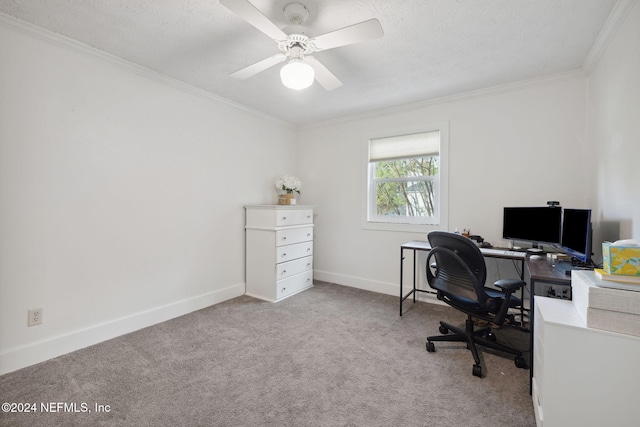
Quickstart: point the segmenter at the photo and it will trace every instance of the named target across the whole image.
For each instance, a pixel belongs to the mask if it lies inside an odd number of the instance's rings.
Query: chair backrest
[[[428,239],[432,248],[427,259],[427,275],[429,286],[445,294],[451,294],[477,302],[484,306],[487,301],[488,296],[484,290],[484,285],[486,278],[486,267],[484,257],[474,242],[466,237],[453,233],[441,231],[431,231],[428,235]],[[437,274],[434,275],[430,267],[433,259],[435,258]]]

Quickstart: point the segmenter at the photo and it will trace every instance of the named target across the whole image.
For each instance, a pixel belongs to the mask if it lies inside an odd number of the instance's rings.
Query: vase
[[[278,200],[278,204],[281,205],[295,205],[296,203],[295,194],[293,193],[287,193],[279,195]]]

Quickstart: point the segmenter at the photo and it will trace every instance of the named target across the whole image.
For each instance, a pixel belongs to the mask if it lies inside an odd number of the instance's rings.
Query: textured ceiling
[[[279,65],[244,81],[230,78],[228,74],[279,52],[276,43],[214,0],[0,0],[0,12],[49,30],[243,105],[296,125],[306,125],[339,117],[580,69],[617,0],[297,0],[307,6],[311,16],[303,25],[304,34],[312,37],[373,18],[380,20],[385,33],[383,38],[355,45],[338,48],[315,54],[345,85],[328,93],[317,84],[300,92],[285,88],[279,81]],[[256,7],[287,33],[292,32],[282,13],[284,6],[294,0],[251,0]]]

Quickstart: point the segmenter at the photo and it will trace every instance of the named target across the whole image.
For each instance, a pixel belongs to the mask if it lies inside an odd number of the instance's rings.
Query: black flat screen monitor
[[[563,252],[583,263],[587,263],[591,260],[592,240],[591,209],[564,209],[561,244],[559,249]]]
[[[547,206],[545,207],[505,207],[503,221],[503,239],[531,242],[535,245],[539,243],[554,244],[558,245],[561,241],[562,208],[558,206],[551,207]]]

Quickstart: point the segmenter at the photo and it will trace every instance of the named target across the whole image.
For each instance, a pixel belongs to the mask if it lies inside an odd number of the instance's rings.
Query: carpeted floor
[[[425,337],[438,334],[438,320],[462,324],[465,316],[448,307],[424,303],[407,303],[404,316],[398,316],[398,298],[317,281],[313,288],[274,305],[245,296],[66,355],[0,377],[0,394],[3,402],[36,403],[35,413],[0,413],[0,426],[423,426],[536,426],[529,388],[529,370],[517,369],[511,357],[481,351],[486,374],[482,379],[472,376],[473,357],[463,344],[436,343],[436,353],[425,352]],[[496,331],[499,340],[522,349],[528,349],[528,334],[508,328]],[[44,413],[41,405],[56,408],[59,412]],[[95,405],[103,405],[104,412],[97,412]]]

